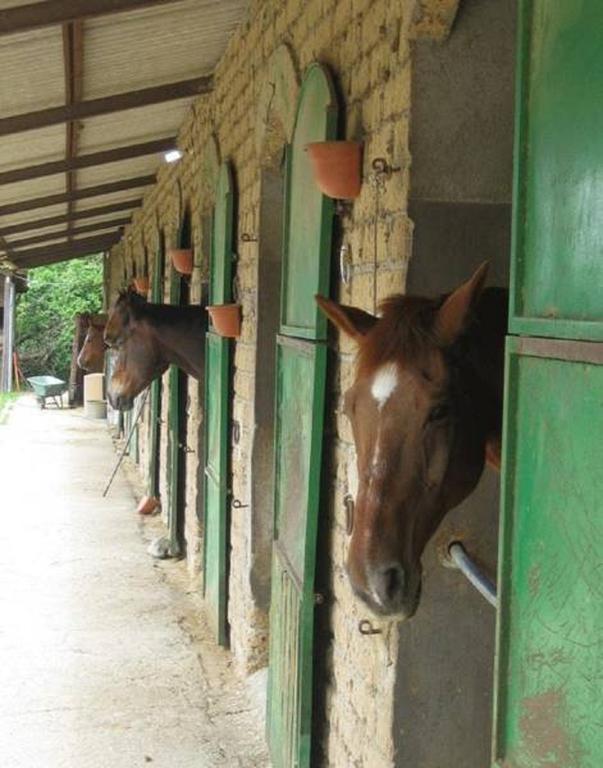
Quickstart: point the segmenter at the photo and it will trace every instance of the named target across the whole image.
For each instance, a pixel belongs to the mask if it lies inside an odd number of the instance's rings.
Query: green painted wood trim
[[[517,434],[513,426],[515,417],[517,400],[517,359],[514,353],[513,339],[508,337],[505,353],[504,407],[502,440],[501,491],[497,577],[497,593],[498,599],[495,650],[492,746],[492,764],[498,767],[503,748],[505,727],[504,715],[506,711],[506,672],[508,668],[508,646],[505,628],[509,625],[509,601],[506,596],[510,586],[505,576],[509,571],[509,562],[512,540],[512,516],[505,511],[512,509],[514,502],[514,472],[508,468],[513,465],[517,450],[516,440]]]
[[[528,113],[526,101],[527,97],[526,91],[529,80],[529,59],[531,39],[530,32],[530,25],[526,23],[527,4],[531,5],[530,0],[518,0],[515,84],[514,147],[513,190],[511,236],[511,250],[509,308],[509,329],[521,313],[518,304],[520,279],[524,245],[524,201],[523,187],[526,147],[525,137],[527,126]]]
[[[159,498],[160,494],[160,483],[157,470],[159,462],[160,430],[161,404],[161,379],[155,379],[151,384],[149,412],[150,424],[149,444],[148,489],[149,495]],[[151,295],[151,302],[156,303],[161,303],[163,299],[163,283],[165,267],[162,237],[160,236],[155,258]]]
[[[229,452],[228,411],[230,393],[226,385],[220,393],[220,407],[223,417],[220,421],[219,452],[217,473],[209,466],[210,448],[210,437],[209,428],[204,430],[205,481],[203,485],[203,532],[204,597],[208,600],[207,577],[211,543],[216,547],[212,555],[217,559],[218,581],[217,602],[210,607],[216,624],[213,626],[215,642],[222,647],[228,647],[227,616],[227,585],[228,507],[229,497],[227,480]],[[230,374],[231,340],[223,338],[211,330],[206,333],[206,344],[205,359],[207,363],[207,373],[217,374],[217,380],[228,383]],[[210,376],[206,374],[204,386],[205,411],[206,415],[205,422],[210,423],[208,410],[211,399],[210,389],[215,388],[215,381],[210,381]],[[212,343],[220,346],[218,371],[212,370],[210,360],[215,360],[209,348]],[[218,509],[212,508],[209,499],[210,491],[209,482],[213,482],[219,494]],[[216,541],[210,542],[211,533],[216,533]],[[212,520],[208,519],[211,513]]]
[[[232,341],[220,337],[210,328],[206,336],[206,370],[204,390],[204,459],[203,518],[204,540],[203,548],[204,594],[208,608],[215,621],[215,640],[224,647],[228,642],[227,602],[228,598],[228,571],[229,469],[230,376]],[[232,302],[232,282],[234,255],[234,190],[232,169],[230,163],[226,162],[219,168],[212,219],[211,252],[209,282],[209,304],[223,304]],[[210,456],[211,427],[214,422],[211,408],[217,408],[219,412],[218,434],[219,452],[218,467],[210,466],[214,457]],[[219,370],[216,377],[222,388],[216,401],[216,380],[212,380],[211,364],[214,358],[210,350],[210,345],[219,350]],[[217,573],[218,587],[211,595],[208,586],[208,577]],[[214,541],[209,540],[215,534]]]
[[[580,339],[598,341],[603,341],[603,322],[568,320],[552,320],[511,316],[509,323],[510,332],[518,335],[573,339]],[[603,295],[603,288],[593,287],[593,290],[599,290]]]

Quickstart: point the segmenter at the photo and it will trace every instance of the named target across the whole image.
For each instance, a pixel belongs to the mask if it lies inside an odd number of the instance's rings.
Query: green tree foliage
[[[25,376],[50,374],[65,380],[69,379],[75,325],[74,318],[77,313],[88,312],[95,313],[102,310],[102,255],[32,269],[28,276],[28,291],[18,297],[16,311],[16,348],[20,356]]]

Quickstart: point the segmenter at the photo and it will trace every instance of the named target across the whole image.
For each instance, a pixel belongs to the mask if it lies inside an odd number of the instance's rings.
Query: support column
[[[9,392],[12,388],[12,368],[14,337],[14,320],[15,286],[12,277],[5,275],[4,280],[3,338],[2,361],[2,373],[0,381],[0,390],[4,392]]]

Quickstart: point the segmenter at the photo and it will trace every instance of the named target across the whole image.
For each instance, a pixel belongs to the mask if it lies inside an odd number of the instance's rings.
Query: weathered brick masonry
[[[111,252],[109,263],[110,296],[122,285],[136,263],[138,273],[142,272],[146,251],[151,271],[158,248],[159,229],[163,230],[167,247],[174,244],[184,209],[190,208],[196,265],[191,281],[191,302],[199,302],[208,267],[202,225],[212,206],[212,185],[218,161],[231,160],[235,172],[237,203],[237,233],[260,234],[261,170],[290,132],[298,82],[307,66],[316,60],[329,67],[336,83],[344,117],[339,136],[364,141],[364,180],[361,195],[341,217],[333,258],[342,242],[349,246],[350,280],[334,284],[332,290],[341,300],[374,311],[377,302],[392,291],[403,291],[414,226],[407,215],[410,162],[408,143],[410,96],[411,38],[421,35],[444,38],[455,16],[458,0],[285,0],[257,0],[251,3],[248,22],[234,35],[216,70],[214,93],[198,99],[179,133],[179,146],[186,152],[179,164],[163,167],[119,246]],[[339,395],[352,381],[353,347],[333,338],[334,353],[330,373],[331,404],[327,419],[327,448],[332,475],[320,525],[332,527],[329,579],[328,624],[332,639],[320,652],[326,654],[328,723],[322,736],[326,765],[379,767],[392,765],[392,716],[397,638],[395,627],[368,641],[357,630],[358,621],[366,616],[350,592],[343,569],[346,546],[344,496],[353,490],[355,461],[350,428],[341,411]],[[233,417],[241,426],[240,440],[232,446],[233,492],[238,499],[249,499],[254,425],[254,396],[258,242],[238,240],[237,286],[243,309],[243,332],[235,347]],[[255,599],[251,585],[251,515],[239,513],[232,520],[229,607],[232,652],[240,671],[250,672],[267,664],[267,614]],[[201,424],[202,396],[196,381],[188,384],[188,440],[195,453],[189,455],[187,466],[186,534],[189,570],[198,579],[202,534],[197,518],[198,435]],[[166,497],[167,396],[162,397],[162,496]],[[148,414],[140,429],[140,467],[147,468]],[[370,163],[380,157],[397,170],[388,178],[376,177]]]

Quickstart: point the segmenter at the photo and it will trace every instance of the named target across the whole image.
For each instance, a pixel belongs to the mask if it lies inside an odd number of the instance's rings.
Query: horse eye
[[[441,421],[447,418],[449,414],[449,406],[446,404],[440,404],[431,410],[428,418],[428,422],[436,422]]]

